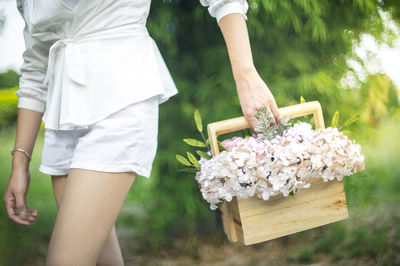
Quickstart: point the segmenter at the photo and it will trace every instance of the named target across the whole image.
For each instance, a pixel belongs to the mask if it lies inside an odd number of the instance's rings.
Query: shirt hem
[[[104,166],[103,164],[100,168],[98,165],[92,164],[72,164],[69,168],[63,169],[59,169],[46,166],[42,164],[41,164],[38,170],[43,173],[49,175],[59,175],[61,176],[68,175],[70,169],[73,168],[78,168],[90,170],[109,172],[134,172],[138,175],[142,176],[148,179],[150,178],[151,172],[148,171],[143,168],[136,166],[134,166],[127,164],[108,166]]]
[[[59,169],[46,166],[42,164],[41,164],[38,169],[41,172],[45,174],[52,175],[67,175],[68,173],[68,169],[62,168],[64,169]]]
[[[146,178],[150,178],[151,172],[151,170],[149,171],[139,166],[132,164],[110,165],[106,165],[102,164],[102,165],[83,163],[72,163],[69,169],[74,168],[79,168],[83,169],[99,171],[108,172],[134,172],[138,175],[142,176]]]
[[[67,130],[86,129],[91,125],[106,118],[114,113],[119,111],[128,106],[131,104],[136,103],[143,101],[149,100],[151,98],[156,97],[159,105],[167,101],[171,97],[177,94],[178,92],[179,91],[174,91],[176,92],[166,94],[164,93],[160,93],[153,95],[147,96],[143,99],[137,99],[128,102],[107,113],[100,116],[87,122],[82,122],[82,123],[70,121],[65,122],[58,127],[58,128],[53,126],[48,123],[46,123],[46,120],[44,116],[42,118],[43,121],[46,129],[59,130]]]

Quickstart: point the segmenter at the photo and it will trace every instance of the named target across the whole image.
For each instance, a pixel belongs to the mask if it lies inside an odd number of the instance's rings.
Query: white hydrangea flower
[[[210,209],[215,210],[218,203],[225,201],[230,202],[234,196],[243,198],[256,196],[265,200],[280,194],[286,196],[299,190],[310,187],[309,178],[320,178],[327,182],[335,179],[342,180],[344,176],[348,176],[365,169],[364,157],[361,153],[361,146],[350,140],[335,128],[318,129],[313,132],[311,124],[299,121],[281,135],[271,140],[258,139],[254,136],[247,138],[236,137],[220,142],[227,149],[209,160],[202,158],[199,161],[201,168],[194,178],[198,181],[203,198],[210,203]]]

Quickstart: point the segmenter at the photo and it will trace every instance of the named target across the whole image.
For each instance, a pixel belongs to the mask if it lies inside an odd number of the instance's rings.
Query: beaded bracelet
[[[31,156],[24,150],[20,148],[16,148],[12,150],[11,151],[11,155],[14,156],[14,152],[16,151],[20,151],[26,154],[26,155],[29,159],[29,162],[31,160]]]

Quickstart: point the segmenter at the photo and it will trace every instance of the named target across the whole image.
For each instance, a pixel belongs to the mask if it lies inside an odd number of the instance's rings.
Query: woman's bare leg
[[[110,234],[109,235],[107,240],[103,247],[97,260],[97,264],[95,265],[101,266],[105,265],[114,266],[123,266],[124,262],[116,231],[115,225],[114,225]]]
[[[116,232],[115,224],[107,240],[100,253],[97,263],[98,266],[105,265],[113,265],[117,266],[124,265],[123,257]],[[52,181],[53,191],[57,207],[59,208],[68,175],[58,176],[52,175]]]
[[[46,260],[46,265],[95,265],[97,260],[104,258],[100,253],[101,251],[108,248],[107,240],[112,232],[114,223],[117,218],[125,198],[136,177],[136,173],[112,173],[73,168],[71,168],[68,177],[57,181],[64,182],[64,188],[61,199],[59,197],[59,209],[50,242],[48,253]],[[59,186],[55,185],[55,194],[60,195]],[[115,243],[116,236],[114,228],[115,240],[111,239],[111,244]]]

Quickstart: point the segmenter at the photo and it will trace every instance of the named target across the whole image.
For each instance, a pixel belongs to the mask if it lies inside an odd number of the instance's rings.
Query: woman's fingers
[[[11,196],[6,196],[4,200],[6,208],[7,213],[10,220],[18,224],[29,226],[31,222],[35,221],[36,217],[38,214],[38,210],[33,210],[29,208],[26,204],[25,198],[23,194],[24,193],[13,193],[13,195]]]
[[[31,215],[36,216],[38,215],[38,210],[34,209],[36,210],[30,209],[32,208],[27,207],[28,209],[28,211]]]
[[[281,119],[279,111],[277,106],[275,102],[275,100],[270,106],[270,110],[275,119],[275,124],[279,124],[281,123]]]
[[[268,109],[267,113],[274,117],[273,121],[271,122],[271,126],[281,123],[281,119],[276,102],[271,92],[268,87],[259,75],[255,69],[240,78],[236,80],[236,85],[239,98],[243,113],[245,117],[249,123],[251,128],[257,133],[254,129],[258,126],[258,119],[256,115],[260,107],[264,106]]]
[[[34,213],[33,210],[28,207],[26,203],[26,199],[24,193],[17,193],[15,194],[16,200],[16,215],[21,219],[25,221],[33,221],[35,220],[35,216],[32,214]]]
[[[270,122],[270,126],[273,126],[281,123],[281,119],[279,111],[277,106],[276,103],[272,103],[274,104],[266,105],[267,109],[265,112],[266,114],[270,114],[274,117],[274,121]],[[254,129],[259,126],[259,124],[258,119],[256,115],[258,110],[251,113],[247,113],[249,114],[245,115],[247,121],[249,122],[250,126],[252,129],[256,134],[259,133],[259,132]]]
[[[256,116],[255,115],[254,113],[253,115],[251,115],[245,116],[246,119],[250,125],[251,129],[252,127],[253,132],[257,133],[255,134],[260,133],[254,129],[257,127],[258,127],[259,123],[258,125],[258,120]]]
[[[18,224],[29,226],[30,225],[29,221],[24,220],[19,217],[17,213],[19,213],[16,208],[15,205],[15,201],[13,198],[9,197],[8,196],[5,200],[5,205],[6,209],[9,219]]]
[[[38,210],[33,210],[28,207],[26,201],[26,193],[27,195],[30,180],[30,176],[29,172],[24,169],[16,168],[12,171],[11,175],[4,198],[4,201],[7,213],[10,220],[18,224],[29,226],[31,222],[35,220],[38,214]]]
[[[24,221],[28,220],[29,216],[30,216],[27,210],[25,210],[27,209],[23,207],[21,208],[16,208],[15,210],[15,214],[20,218],[23,220],[26,220]]]
[[[33,210],[27,206],[26,208],[29,215],[28,218],[28,220],[32,222],[35,221],[36,218],[38,214],[38,211],[37,210]]]

